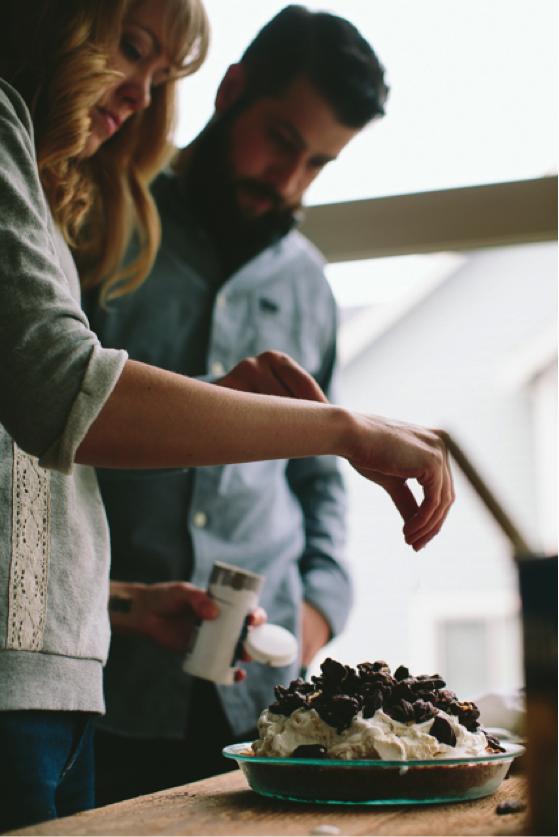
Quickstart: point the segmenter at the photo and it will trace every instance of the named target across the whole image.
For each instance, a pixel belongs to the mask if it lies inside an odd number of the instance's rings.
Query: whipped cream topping
[[[366,759],[399,761],[444,758],[458,758],[482,756],[487,754],[487,739],[482,730],[470,732],[458,722],[457,717],[439,710],[438,715],[448,721],[456,736],[456,746],[449,746],[428,733],[435,719],[431,718],[421,723],[402,723],[390,717],[380,708],[371,718],[364,718],[360,710],[354,718],[349,727],[340,733],[333,727],[323,721],[314,709],[301,708],[294,711],[289,717],[273,713],[268,709],[262,713],[258,725],[260,739],[252,744],[255,755],[262,757],[289,757],[300,745],[320,745],[326,749],[326,757],[344,760]]]

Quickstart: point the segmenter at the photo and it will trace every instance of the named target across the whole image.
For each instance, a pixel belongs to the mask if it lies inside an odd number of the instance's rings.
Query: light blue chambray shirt
[[[213,562],[219,560],[266,576],[260,601],[270,620],[298,634],[302,598],[308,600],[325,615],[335,636],[344,627],[351,604],[351,583],[343,558],[345,535],[345,492],[335,456],[288,461],[283,460],[176,471],[137,472],[99,471],[100,483],[111,529],[113,579],[148,582],[183,579],[206,588]],[[127,349],[131,358],[190,376],[216,378],[245,358],[273,348],[287,353],[312,374],[331,397],[335,362],[336,306],[324,275],[322,255],[295,230],[254,258],[224,282],[220,262],[208,238],[191,217],[179,180],[166,172],[158,177],[152,189],[162,218],[163,241],[150,278],[135,292],[112,303],[110,312],[102,309],[89,298],[85,309],[104,346]],[[181,659],[144,640],[114,635],[105,675],[106,716],[98,724],[109,731],[136,736],[179,738],[183,735],[191,679],[181,671]],[[299,663],[275,670],[252,662],[245,682],[218,689],[223,706],[236,735],[253,728],[262,709],[274,700],[273,685],[289,683],[298,673]]]

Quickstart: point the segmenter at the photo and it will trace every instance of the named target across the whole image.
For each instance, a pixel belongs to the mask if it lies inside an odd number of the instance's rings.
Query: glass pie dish
[[[250,742],[228,746],[222,750],[224,756],[236,760],[252,789],[262,795],[285,800],[314,803],[381,805],[386,804],[419,804],[470,800],[487,796],[496,791],[505,777],[513,760],[525,752],[525,748],[517,744],[506,744],[506,752],[477,757],[407,761],[304,759],[258,757],[252,754]]]

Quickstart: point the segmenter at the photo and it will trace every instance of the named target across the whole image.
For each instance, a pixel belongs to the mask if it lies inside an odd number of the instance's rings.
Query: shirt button
[[[226,304],[227,300],[225,294],[221,293],[219,293],[216,298],[216,303],[218,307],[224,307]]]
[[[207,521],[207,517],[205,513],[198,511],[193,516],[193,522],[196,527],[202,528],[206,525]]]
[[[220,362],[214,362],[212,365],[212,372],[217,375],[219,374],[223,374],[225,371],[224,365]]]

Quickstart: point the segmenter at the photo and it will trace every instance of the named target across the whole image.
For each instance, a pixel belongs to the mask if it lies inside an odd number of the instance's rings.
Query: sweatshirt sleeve
[[[79,304],[79,289],[74,266],[68,251],[54,227],[38,174],[30,116],[23,100],[10,86],[0,81],[0,421],[20,448],[39,459],[42,466],[67,474],[71,472],[76,450],[115,386],[127,358],[124,351],[104,350],[91,330]]]

